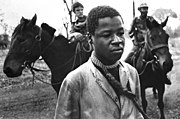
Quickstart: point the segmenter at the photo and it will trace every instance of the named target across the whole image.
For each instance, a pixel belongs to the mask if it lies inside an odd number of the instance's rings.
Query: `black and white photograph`
[[[178,0],[0,0],[0,119],[180,119],[180,20],[180,9]]]

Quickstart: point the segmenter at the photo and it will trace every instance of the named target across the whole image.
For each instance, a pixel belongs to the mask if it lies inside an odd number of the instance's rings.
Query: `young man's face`
[[[82,17],[83,17],[83,9],[85,8],[78,6],[80,7],[76,7],[75,10],[76,17],[79,17],[77,18]]]
[[[99,24],[96,30],[95,29],[95,33],[92,37],[95,50],[95,53],[98,59],[102,61],[104,64],[109,65],[114,63],[121,58],[124,48],[125,39],[124,38],[124,30],[121,18],[119,17],[121,16],[116,16],[112,18],[108,17],[100,19],[99,20]]]

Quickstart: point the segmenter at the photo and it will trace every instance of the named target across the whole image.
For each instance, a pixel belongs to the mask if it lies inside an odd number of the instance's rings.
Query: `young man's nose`
[[[112,37],[113,40],[116,41],[120,41],[121,40],[120,37],[118,37],[115,33]]]
[[[117,43],[118,44],[123,43],[124,39],[116,35],[115,35],[111,38],[113,38],[113,42],[111,43]]]

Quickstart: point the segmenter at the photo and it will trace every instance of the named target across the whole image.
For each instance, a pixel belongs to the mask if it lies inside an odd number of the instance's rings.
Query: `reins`
[[[106,78],[109,83],[113,88],[115,91],[115,89],[118,90],[118,95],[123,95],[125,96],[132,101],[134,105],[137,109],[142,115],[144,118],[145,119],[149,119],[149,118],[145,112],[143,111],[138,103],[138,101],[136,95],[132,93],[131,88],[130,90],[130,86],[129,85],[129,90],[126,89],[122,87],[121,83],[116,80],[115,78],[107,69],[97,58],[93,56],[92,58],[91,56],[91,60],[94,65]],[[106,92],[107,96],[108,94],[111,98],[111,94],[110,96],[109,94],[104,88],[99,81],[100,80],[96,80],[97,84]],[[114,99],[113,96],[112,99]]]
[[[67,65],[73,60],[73,65],[72,63],[71,72],[74,68],[76,63],[77,57],[77,55],[80,54],[81,50],[81,45],[82,41],[79,41],[76,46],[76,49],[74,55],[60,67],[59,67],[53,70],[58,70],[63,68]],[[35,75],[35,71],[40,72],[38,71],[44,72],[51,71],[49,70],[45,70],[39,69],[34,67],[34,64],[35,62],[30,63],[30,65],[27,61],[27,65],[25,61],[25,63],[25,67],[29,68],[33,76],[33,85],[34,83],[35,77],[40,81],[49,85],[57,85],[61,83],[62,82],[54,83],[52,84],[51,82],[51,84],[44,81],[40,79],[36,76]],[[42,50],[40,40],[41,42],[41,39],[42,29],[40,28],[39,34],[34,38],[38,40],[36,41],[40,41],[39,42],[40,55],[44,54],[44,53],[53,43],[55,39],[55,37],[53,37],[53,38],[49,44],[43,49],[45,50]],[[88,41],[88,44],[90,48],[89,50],[82,49],[86,52],[90,52],[92,49],[91,45],[90,45]],[[81,55],[79,55],[79,56],[80,64],[82,64],[82,62]],[[82,47],[84,48],[83,45]]]
[[[40,27],[38,35],[35,36],[35,42],[33,46],[32,44],[32,47],[28,50],[26,51],[28,56],[29,55],[33,52],[31,51],[36,43],[37,41],[39,46],[40,52],[40,56],[52,45],[55,39],[55,35],[49,44],[43,49],[45,50],[42,50],[41,43],[42,39],[41,38],[42,32],[42,28]],[[29,68],[33,76],[33,85],[34,83],[35,77],[40,81],[47,84],[51,85],[51,84],[44,81],[40,79],[35,76],[35,71],[47,72],[51,70],[45,70],[39,69],[34,67],[35,62],[36,61],[32,62],[25,61],[24,63],[24,67],[28,68],[28,70]]]
[[[33,82],[34,84],[35,77],[37,78],[36,79],[46,84],[51,85],[56,85],[61,84],[61,82],[53,83],[48,83],[42,80],[36,76],[35,75],[35,72],[34,71],[40,72],[38,71],[46,72],[51,70],[43,70],[35,68],[33,64],[31,67],[31,65],[27,68],[29,68],[33,76]],[[80,44],[78,43],[76,47],[75,54],[64,64],[60,67],[59,67],[56,69],[54,70],[62,69],[63,68],[73,60],[73,64],[71,68],[71,71],[74,69],[77,57],[76,57],[78,54],[80,48]],[[78,57],[80,57],[80,61],[82,64],[81,56]]]
[[[153,45],[152,41],[149,40],[145,42],[147,44],[144,44],[148,46],[146,47],[149,47],[151,53],[158,49],[162,48],[166,48],[167,47],[168,49],[168,44],[163,44]],[[143,69],[139,74],[140,75],[142,75],[145,71],[146,68],[149,63],[156,63],[156,65],[159,61],[158,57],[155,55],[152,56],[155,57],[151,60],[147,61],[144,59],[142,60],[145,61],[145,65]],[[141,46],[141,50],[142,52],[142,48]],[[146,38],[147,40],[147,35]]]

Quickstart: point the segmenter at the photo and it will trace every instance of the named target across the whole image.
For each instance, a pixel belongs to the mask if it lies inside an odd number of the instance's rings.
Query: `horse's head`
[[[156,61],[157,65],[159,65],[161,70],[165,73],[169,72],[172,68],[173,64],[173,62],[171,58],[171,55],[169,51],[168,42],[169,36],[163,28],[166,24],[168,19],[168,16],[165,21],[160,24],[155,21],[151,22],[147,20],[147,27],[149,28],[149,32],[150,31],[148,36],[149,36],[146,41],[150,49],[152,54],[154,57]]]
[[[19,76],[22,74],[22,70],[27,66],[32,64],[31,63],[36,61],[39,57],[41,54],[42,45],[41,41],[41,37],[44,32],[47,32],[41,29],[44,29],[42,28],[41,28],[36,25],[36,20],[37,18],[36,13],[31,20],[26,19],[23,17],[21,18],[20,23],[15,29],[12,35],[11,40],[10,48],[5,60],[3,70],[5,74],[9,77],[14,77]],[[51,30],[49,34],[49,35],[46,36],[52,39],[52,38],[54,35],[55,30]],[[43,25],[46,26],[48,25]]]

